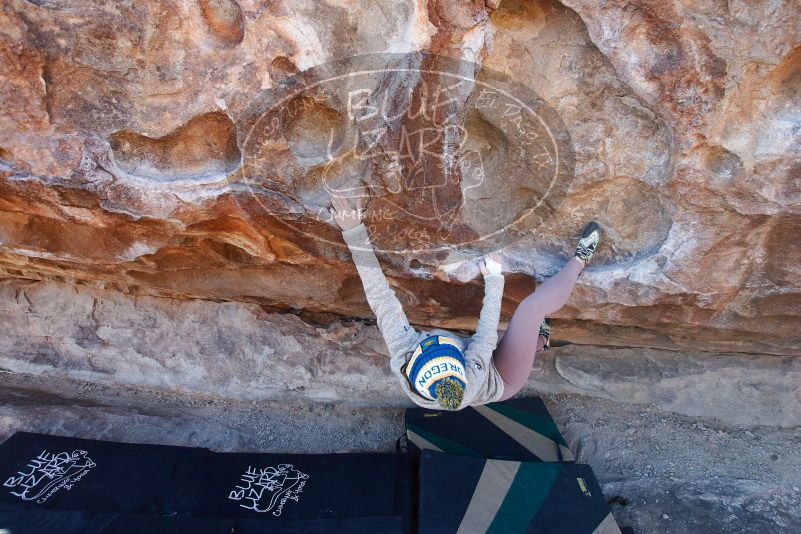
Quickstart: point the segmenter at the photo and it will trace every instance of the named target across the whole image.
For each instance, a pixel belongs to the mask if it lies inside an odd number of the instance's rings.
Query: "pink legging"
[[[539,327],[546,316],[559,310],[565,305],[584,265],[579,259],[573,258],[556,274],[537,287],[536,291],[522,301],[514,313],[505,332],[493,354],[494,364],[504,382],[504,392],[500,400],[505,400],[515,395],[522,387],[528,378],[537,352],[544,345],[544,339],[539,336]]]

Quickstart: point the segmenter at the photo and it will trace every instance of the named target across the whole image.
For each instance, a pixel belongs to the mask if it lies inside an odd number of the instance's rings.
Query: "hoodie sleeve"
[[[394,292],[389,286],[378,261],[364,223],[343,232],[343,237],[349,248],[355,265],[361,279],[368,302],[377,319],[377,323],[389,350],[392,370],[397,371],[405,362],[405,356],[414,349],[418,336],[416,332],[410,325],[399,301]]]
[[[485,287],[485,292],[479,319],[475,333],[472,337],[468,350],[481,358],[485,365],[487,365],[497,344],[498,338],[497,330],[499,322],[504,283],[504,278],[502,274],[489,274],[484,277]]]

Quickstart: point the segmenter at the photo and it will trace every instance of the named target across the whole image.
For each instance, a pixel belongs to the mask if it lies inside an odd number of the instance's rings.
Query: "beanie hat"
[[[423,397],[429,400],[436,400],[445,409],[454,410],[458,408],[461,403],[466,382],[465,365],[465,359],[463,354],[455,341],[449,337],[434,335],[423,340],[413,353],[405,369],[405,374],[416,391]]]

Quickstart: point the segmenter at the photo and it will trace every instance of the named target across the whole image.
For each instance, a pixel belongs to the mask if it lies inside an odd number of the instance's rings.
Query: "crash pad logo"
[[[39,504],[45,503],[47,499],[60,490],[69,490],[92,469],[97,465],[90,459],[87,452],[82,450],[76,450],[69,452],[51,453],[45,450],[29,462],[25,468],[9,478],[4,482],[3,486],[12,489],[10,493],[26,501],[34,501]]]
[[[256,468],[249,466],[237,485],[229,494],[229,499],[239,502],[241,507],[261,513],[270,512],[277,517],[281,515],[285,506],[288,501],[298,501],[308,479],[308,475],[294,468],[292,464],[281,464],[276,467]]]
[[[587,497],[591,497],[592,495],[587,486],[586,482],[584,478],[578,477],[580,478],[576,478],[578,484],[580,489],[585,496]]]
[[[243,211],[252,213],[255,207],[272,222],[289,226],[293,234],[341,246],[339,235],[331,233],[329,194],[361,201],[367,207],[365,222],[375,247],[389,253],[449,251],[453,246],[486,248],[535,229],[556,211],[573,177],[575,156],[569,135],[557,112],[532,90],[504,75],[465,61],[422,53],[365,55],[319,65],[277,83],[258,96],[237,124],[243,133],[240,171],[231,176],[231,191],[251,193],[236,197],[245,203]]]

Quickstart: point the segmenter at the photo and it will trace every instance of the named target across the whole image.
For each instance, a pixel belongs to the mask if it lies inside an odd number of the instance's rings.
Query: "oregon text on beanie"
[[[449,378],[453,380],[463,388],[466,384],[465,365],[465,358],[455,341],[445,336],[430,336],[421,342],[410,358],[405,370],[406,375],[415,390],[423,397],[430,400],[436,400],[437,385],[444,379]]]

